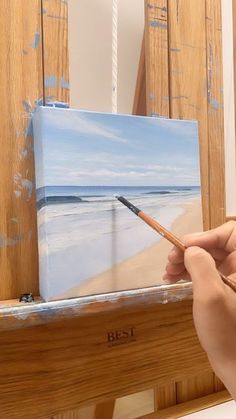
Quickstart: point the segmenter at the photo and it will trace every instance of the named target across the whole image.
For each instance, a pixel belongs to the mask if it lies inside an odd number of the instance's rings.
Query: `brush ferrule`
[[[134,213],[137,215],[142,211],[139,209],[123,197],[121,196],[117,196],[116,198],[122,203],[126,206]]]

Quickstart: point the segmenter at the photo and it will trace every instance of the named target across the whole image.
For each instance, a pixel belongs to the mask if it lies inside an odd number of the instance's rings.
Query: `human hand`
[[[228,286],[224,284],[217,270],[232,279],[236,280],[236,222],[231,221],[215,229],[203,233],[190,235],[182,238],[187,248],[184,253],[175,247],[169,255],[169,261],[166,268],[166,273],[163,279],[173,284],[180,279],[184,279],[191,278],[193,285],[193,317],[200,342],[203,348],[207,353],[210,362],[217,375],[224,383],[236,400],[236,293]]]

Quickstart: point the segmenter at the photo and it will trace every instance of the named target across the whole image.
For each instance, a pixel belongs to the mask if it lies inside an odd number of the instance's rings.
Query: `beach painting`
[[[33,116],[36,178],[40,291],[41,295],[46,301],[153,286],[163,284],[162,277],[171,245],[116,199],[113,195],[122,195],[136,206],[147,213],[165,227],[179,236],[202,229],[199,158],[198,130],[196,121],[190,121],[100,113],[50,107],[39,107]]]

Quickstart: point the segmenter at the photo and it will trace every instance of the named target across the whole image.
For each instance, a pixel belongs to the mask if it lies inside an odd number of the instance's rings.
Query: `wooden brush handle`
[[[138,214],[139,217],[146,223],[161,235],[168,240],[173,244],[179,248],[184,252],[186,249],[186,247],[183,242],[182,242],[175,236],[170,232],[167,230],[155,220],[142,211],[141,210]],[[236,291],[236,281],[225,276],[218,270],[218,272],[221,277],[221,278],[225,284],[229,286],[235,293]]]
[[[170,232],[167,230],[162,226],[155,220],[145,213],[141,211],[138,214],[138,216],[157,232],[168,240],[173,244],[179,248],[184,252],[186,249],[185,245],[175,236]]]

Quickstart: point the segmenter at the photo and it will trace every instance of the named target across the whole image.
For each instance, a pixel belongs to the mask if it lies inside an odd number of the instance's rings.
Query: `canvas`
[[[113,196],[122,195],[159,222],[179,236],[201,229],[201,216],[198,133],[196,122],[152,117],[142,117],[81,111],[73,109],[62,109],[50,107],[39,107],[33,117],[36,177],[40,290],[41,296],[46,300],[60,299],[157,285],[162,283],[162,277],[171,245],[125,207]]]

